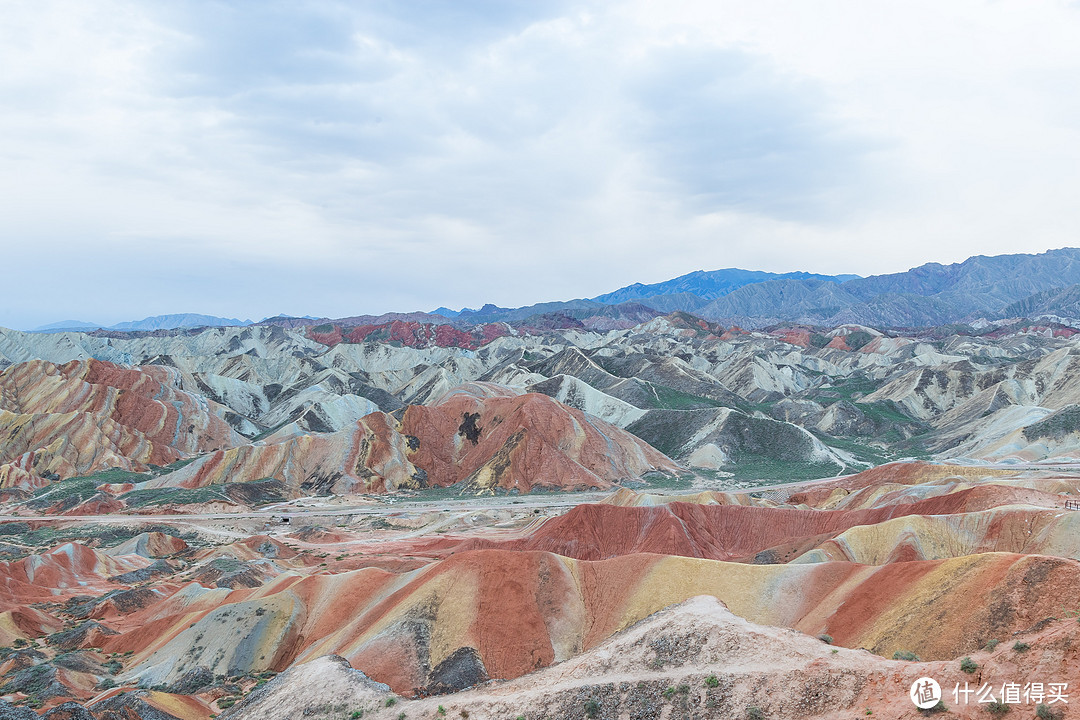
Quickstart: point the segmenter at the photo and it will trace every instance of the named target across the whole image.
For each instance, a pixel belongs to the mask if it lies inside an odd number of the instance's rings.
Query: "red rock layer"
[[[149,464],[166,465],[188,455],[238,444],[242,440],[225,421],[225,408],[177,388],[171,369],[162,367],[126,368],[95,360],[69,362],[61,366],[38,360],[11,366],[0,374],[0,459],[0,478],[6,486],[43,484],[46,479],[88,474],[111,466],[142,471]],[[23,471],[24,475],[4,466]]]
[[[353,429],[337,433],[294,437],[266,445],[250,445],[217,452],[179,471],[152,481],[155,486],[179,485],[190,488],[222,483],[252,481],[270,477],[284,481],[295,494],[382,492],[404,487],[447,486],[463,482],[475,490],[501,489],[528,492],[534,487],[573,489],[609,487],[618,480],[638,477],[649,470],[678,470],[673,461],[629,433],[541,394],[516,395],[494,385],[471,383],[447,394],[433,406],[408,406],[399,422],[392,416],[377,411],[362,418]]]
[[[545,551],[584,560],[597,560],[638,553],[652,553],[723,560],[751,561],[763,551],[771,551],[771,557],[759,559],[769,562],[784,562],[853,527],[873,525],[904,516],[936,516],[975,512],[1010,503],[1014,495],[1043,495],[1034,491],[986,485],[918,501],[867,509],[829,511],[732,505],[706,505],[676,502],[659,506],[627,507],[604,504],[581,504],[564,515],[550,519],[526,537],[502,541],[486,540],[466,541],[462,549],[493,547],[522,551]],[[1030,535],[1058,518],[1056,511],[1016,510],[1002,513],[988,523],[981,552],[1006,548],[1020,552]],[[1024,538],[1010,537],[1015,526],[1025,528]]]
[[[670,459],[630,433],[539,393],[511,396],[482,393],[483,383],[477,387],[449,393],[432,406],[409,406],[401,419],[401,433],[418,438],[420,447],[410,456],[413,463],[427,472],[430,483],[443,487],[465,480],[479,488],[517,489],[526,492],[535,487],[560,488],[606,488],[619,479],[638,477],[649,470],[678,470]]]
[[[318,326],[308,329],[308,335],[312,340],[330,346],[343,342],[354,343],[373,341],[396,343],[409,347],[453,347],[469,349],[477,349],[500,337],[510,334],[510,327],[503,323],[490,323],[464,329],[448,324],[421,323],[413,321],[395,320],[388,323],[353,326]]]
[[[463,552],[418,571],[399,575],[371,568],[337,575],[283,575],[259,590],[235,590],[226,597],[206,595],[206,600],[165,600],[124,618],[121,634],[106,641],[105,652],[135,652],[134,665],[159,673],[181,673],[176,660],[199,664],[206,632],[232,632],[247,652],[232,659],[244,670],[283,669],[292,663],[331,653],[343,655],[365,673],[403,693],[426,684],[429,670],[461,647],[475,648],[491,677],[514,678],[591,648],[619,630],[672,603],[708,593],[727,603],[732,611],[755,622],[790,626],[812,635],[827,632],[848,648],[862,646],[890,656],[896,649],[911,649],[925,658],[951,658],[974,651],[990,637],[1005,638],[1059,612],[1061,598],[1080,592],[1080,564],[1073,560],[999,553],[871,567],[842,562],[792,566],[759,566],[653,555],[630,555],[603,561],[572,561],[548,553],[490,551]],[[243,624],[261,607],[262,624]]]

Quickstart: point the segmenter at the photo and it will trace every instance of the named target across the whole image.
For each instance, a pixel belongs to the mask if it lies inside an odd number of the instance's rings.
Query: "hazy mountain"
[[[91,331],[103,327],[102,325],[78,320],[64,320],[35,328],[29,331],[37,333],[41,332],[48,333],[54,332],[81,331]]]
[[[1080,249],[1066,248],[1033,255],[978,256],[950,265],[928,263],[905,272],[856,279],[840,284],[815,278],[770,280],[741,287],[699,309],[698,314],[711,320],[727,320],[758,326],[780,321],[792,321],[826,325],[857,323],[878,326],[924,326],[942,324],[980,317],[1000,317],[1010,305],[1034,295],[1080,283]]]
[[[1032,295],[1008,305],[1001,313],[1002,317],[1035,317],[1046,315],[1065,317],[1080,318],[1080,283],[1063,288],[1044,291]]]
[[[505,323],[539,329],[586,327],[593,329],[624,329],[662,314],[682,311],[725,324],[759,328],[784,321],[829,326],[860,324],[878,327],[923,327],[988,318],[1047,315],[1080,316],[1080,284],[1080,248],[1064,248],[1044,253],[973,257],[955,264],[928,263],[904,272],[877,276],[823,275],[801,272],[780,274],[731,268],[712,271],[697,271],[660,283],[630,285],[594,298],[540,303],[512,309],[488,303],[478,309],[464,308],[458,312],[442,306],[431,313],[387,313],[378,316],[360,315],[339,319],[280,316],[264,319],[259,324],[291,328],[325,324],[344,327],[402,322],[465,326]],[[158,316],[115,325],[105,329],[121,331],[149,331],[206,326],[247,326],[251,321],[192,314]],[[58,332],[66,330],[93,330],[100,326],[82,321],[64,321],[36,328],[33,332]]]
[[[243,320],[205,315],[187,313],[185,314],[171,314],[148,317],[141,320],[124,322],[110,326],[74,320],[56,322],[36,328],[30,331],[37,333],[53,333],[73,331],[84,332],[102,329],[121,331],[144,331],[165,330],[181,328],[204,327],[245,326],[253,324],[251,320]]]
[[[651,284],[636,283],[596,297],[592,299],[606,304],[614,304],[635,300],[653,299],[659,296],[677,296],[692,304],[694,296],[703,301],[714,300],[742,287],[771,280],[797,279],[802,280],[824,280],[839,283],[859,277],[855,275],[828,276],[802,272],[794,272],[782,274],[733,268],[711,271],[697,271],[663,282]],[[672,307],[669,299],[664,310],[692,310],[694,307]]]
[[[243,326],[254,324],[249,320],[241,320],[233,318],[224,318],[206,315],[187,313],[183,314],[171,314],[148,317],[138,321],[123,322],[112,326],[108,329],[123,331],[146,331],[192,327],[210,327]]]

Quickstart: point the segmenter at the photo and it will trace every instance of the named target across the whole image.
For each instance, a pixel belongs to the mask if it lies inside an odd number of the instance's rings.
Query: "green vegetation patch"
[[[43,510],[58,504],[65,508],[71,508],[93,497],[97,492],[96,488],[100,485],[110,483],[139,483],[148,479],[146,474],[116,469],[111,469],[87,476],[75,477],[53,483],[35,491],[32,497],[25,502],[26,507],[36,510]]]
[[[189,542],[195,541],[197,537],[193,532],[182,533],[175,528],[165,525],[142,525],[133,527],[118,525],[81,525],[64,528],[51,523],[35,530],[23,533],[19,538],[25,545],[33,547],[51,547],[64,542],[78,541],[100,547],[112,547],[143,533],[150,532],[159,532],[181,538]]]
[[[181,505],[203,503],[219,500],[233,502],[225,493],[222,486],[211,485],[206,487],[190,489],[184,488],[155,488],[135,489],[119,497],[130,508],[136,508],[169,504]]]
[[[693,486],[694,474],[675,474],[663,472],[651,471],[642,476],[640,481],[622,483],[627,487],[630,487],[640,492],[646,492],[654,490],[681,491],[690,491]]]
[[[1043,438],[1048,438],[1056,440],[1061,440],[1066,436],[1080,431],[1080,405],[1070,405],[1058,411],[1038,422],[1023,428],[1022,434],[1026,440],[1031,441]]]
[[[149,465],[150,471],[154,476],[159,476],[171,473],[181,469],[194,462],[197,458],[189,458],[176,461],[166,466]]]
[[[832,462],[822,463],[814,463],[792,460],[784,460],[758,455],[742,455],[735,464],[726,466],[722,469],[733,473],[733,480],[745,481],[751,480],[760,485],[778,484],[791,481],[819,479],[837,476],[844,469]]]
[[[882,385],[881,381],[862,376],[857,376],[836,380],[830,385],[821,387],[815,396],[808,398],[816,401],[824,405],[828,405],[839,400],[855,401],[876,391]]]
[[[655,395],[654,407],[661,409],[678,410],[688,410],[719,407],[728,407],[724,402],[692,394],[663,385],[648,383]]]
[[[845,342],[851,350],[858,350],[862,348],[874,339],[874,336],[867,332],[862,330],[858,330],[851,333],[844,337]]]
[[[885,400],[869,403],[855,402],[855,406],[871,419],[880,424],[901,424],[905,425],[918,422],[903,412],[898,404],[891,400]]]

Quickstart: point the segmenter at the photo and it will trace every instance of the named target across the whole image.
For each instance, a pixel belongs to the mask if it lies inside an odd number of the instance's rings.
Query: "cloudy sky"
[[[599,294],[633,282],[656,282],[694,270],[728,267],[863,274],[900,271],[925,262],[1080,245],[1080,3],[1045,1],[771,1],[545,2],[538,0],[376,0],[352,2],[129,2],[125,0],[0,0],[0,246],[4,271],[0,325],[23,328],[69,318],[109,323],[163,313],[192,312],[256,319],[280,313],[332,316],[495,304],[513,306]]]

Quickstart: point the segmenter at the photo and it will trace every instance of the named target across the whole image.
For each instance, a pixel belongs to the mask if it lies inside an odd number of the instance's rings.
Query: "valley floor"
[[[924,717],[907,696],[917,678],[934,677],[944,689],[945,717],[989,717],[990,704],[954,700],[955,686],[990,684],[998,696],[1016,683],[1030,693],[1010,703],[1012,717],[1068,717],[1071,707],[1045,693],[1052,682],[1059,695],[1080,682],[1080,515],[1065,504],[1080,497],[1080,473],[1070,466],[967,466],[914,462],[881,466],[856,475],[756,488],[748,492],[619,490],[613,493],[424,498],[309,498],[239,513],[172,510],[169,506],[95,516],[42,515],[16,503],[0,520],[0,598],[0,717],[184,718],[440,718],[679,718]]]

